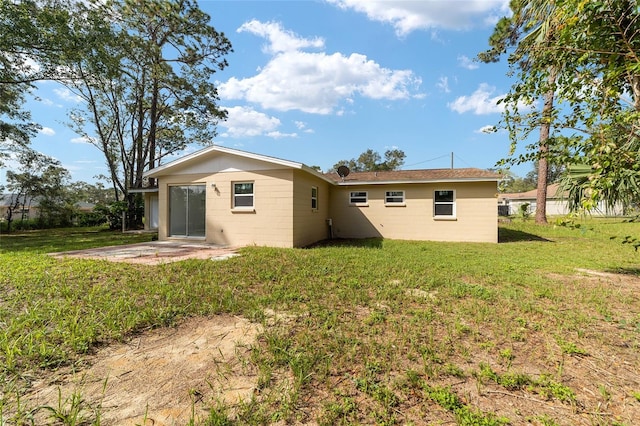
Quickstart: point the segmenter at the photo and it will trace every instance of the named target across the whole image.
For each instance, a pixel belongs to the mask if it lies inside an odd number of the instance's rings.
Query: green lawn
[[[36,375],[77,362],[99,345],[121,340],[142,329],[173,325],[185,317],[232,313],[266,325],[248,361],[258,369],[260,390],[253,401],[232,415],[225,407],[215,406],[206,424],[267,424],[275,422],[322,424],[454,424],[469,425],[516,424],[562,425],[567,424],[633,424],[640,416],[640,254],[621,242],[626,235],[640,236],[640,223],[593,219],[576,228],[518,222],[500,225],[500,244],[416,242],[382,240],[338,241],[306,249],[244,248],[241,256],[220,262],[193,260],[156,266],[109,263],[105,261],[49,258],[47,252],[151,240],[149,235],[124,235],[100,230],[55,230],[0,236],[0,424],[29,424],[27,411],[19,397]],[[265,309],[292,315],[294,319],[275,326],[268,326]],[[283,392],[279,379],[292,376],[293,385]]]

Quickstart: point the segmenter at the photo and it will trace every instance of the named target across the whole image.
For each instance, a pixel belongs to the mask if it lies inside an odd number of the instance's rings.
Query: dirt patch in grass
[[[192,318],[174,328],[164,328],[141,334],[124,343],[107,346],[87,360],[90,367],[80,370],[62,369],[34,384],[34,390],[28,397],[30,406],[51,407],[59,412],[70,411],[78,404],[84,419],[100,417],[102,425],[163,425],[186,424],[192,419],[197,422],[207,418],[209,408],[220,403],[231,409],[238,404],[250,401],[257,382],[257,372],[245,359],[260,330],[259,326],[244,319],[232,316],[217,316],[212,318]],[[46,424],[53,410],[43,408],[37,412],[36,424]],[[74,403],[74,393],[81,400]]]

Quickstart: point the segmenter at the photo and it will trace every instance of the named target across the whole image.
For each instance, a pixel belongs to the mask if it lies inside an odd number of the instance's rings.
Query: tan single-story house
[[[534,215],[537,207],[537,188],[529,191],[518,193],[503,193],[498,195],[498,203],[504,211],[505,215],[517,215],[522,214],[522,209],[525,205],[526,214]],[[560,190],[560,186],[557,182],[547,187],[546,213],[549,216],[564,216],[570,213],[567,199],[567,194]],[[593,216],[618,216],[623,215],[623,209],[622,205],[612,208],[608,208],[605,203],[601,201],[589,214]]]
[[[145,177],[156,179],[158,188],[145,190],[146,228],[157,228],[160,240],[187,238],[231,246],[252,245],[283,247],[301,247],[329,238],[357,238],[378,237],[394,239],[452,241],[497,242],[497,184],[501,175],[482,169],[444,169],[373,172],[332,173],[324,174],[301,163],[219,146],[212,146],[145,172]]]

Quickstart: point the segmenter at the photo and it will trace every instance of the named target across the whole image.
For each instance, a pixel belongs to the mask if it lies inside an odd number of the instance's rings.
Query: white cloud
[[[267,133],[267,136],[276,139],[288,137],[292,137],[294,138],[298,136],[297,133],[283,133],[279,131],[275,131]]]
[[[55,130],[51,128],[47,127],[44,127],[40,129],[39,132],[40,133],[47,136],[52,136],[56,134]]]
[[[225,132],[220,135],[223,137],[237,138],[259,136],[264,135],[275,138],[290,137],[296,137],[296,134],[290,134],[280,133],[277,129],[281,124],[279,119],[255,110],[249,107],[236,106],[225,108],[228,112],[228,117],[226,121],[220,123],[219,126],[226,128]]]
[[[295,121],[294,123],[298,129],[304,132],[305,133],[315,133],[315,131],[313,129],[307,128],[307,124],[305,122],[299,121]]]
[[[301,38],[294,33],[290,31],[285,30],[280,23],[273,22],[263,23],[256,20],[251,21],[243,24],[236,32],[249,32],[267,39],[270,44],[264,47],[264,52],[274,54],[283,52],[296,51],[305,48],[324,48],[324,41],[321,37],[316,37],[312,39]]]
[[[450,90],[448,81],[448,77],[444,76],[442,78],[441,76],[436,85],[439,89],[445,93],[450,93]]]
[[[57,89],[53,89],[54,93],[61,99],[68,102],[72,102],[77,103],[82,102],[82,98],[80,96],[73,94],[70,90],[65,88],[66,89],[55,88]]]
[[[71,138],[70,142],[76,144],[90,144],[97,141],[93,138],[81,137]]]
[[[492,87],[485,83],[482,83],[478,89],[471,95],[458,97],[455,101],[448,104],[449,108],[461,114],[472,111],[475,115],[480,115],[496,113],[501,113],[504,109],[504,105],[498,105],[498,101],[504,97],[504,95],[492,96],[495,91],[495,87]]]
[[[221,99],[239,99],[258,104],[263,107],[283,111],[296,110],[318,114],[339,114],[341,102],[347,102],[357,95],[372,99],[398,100],[412,98],[415,90],[422,82],[409,70],[393,70],[385,68],[363,55],[354,53],[347,57],[341,53],[305,52],[298,49],[306,47],[322,47],[323,43],[313,40],[303,39],[283,29],[280,24],[261,24],[254,20],[240,28],[269,39],[271,44],[264,50],[275,54],[256,76],[242,79],[232,78],[218,86]]]
[[[478,68],[479,68],[479,63],[470,58],[464,55],[460,55],[457,59],[460,66],[469,70],[474,70]]]
[[[388,23],[393,26],[398,36],[404,36],[414,31],[440,28],[452,30],[468,29],[475,26],[480,22],[484,25],[489,25],[496,20],[496,16],[502,16],[509,13],[508,0],[462,0],[453,2],[449,0],[411,1],[351,0],[326,0],[330,3],[344,9],[352,9],[358,12],[366,14],[370,20]]]

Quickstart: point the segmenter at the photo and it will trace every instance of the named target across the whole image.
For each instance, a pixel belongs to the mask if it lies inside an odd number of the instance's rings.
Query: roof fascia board
[[[338,182],[334,181],[335,184],[339,186],[364,185],[381,185],[404,184],[421,184],[444,183],[453,183],[476,182],[497,182],[501,179],[495,178],[461,178],[457,179],[448,179],[418,180],[402,180],[380,181],[354,181]]]
[[[151,187],[147,188],[131,188],[127,191],[130,193],[152,193],[159,192],[159,188],[157,187]]]
[[[229,154],[279,165],[296,169],[303,169],[304,164],[300,163],[281,159],[274,157],[267,156],[214,145],[203,149],[168,163],[147,171],[143,173],[143,177],[155,177],[167,170],[189,162],[197,158],[205,155],[211,152],[217,152]]]

